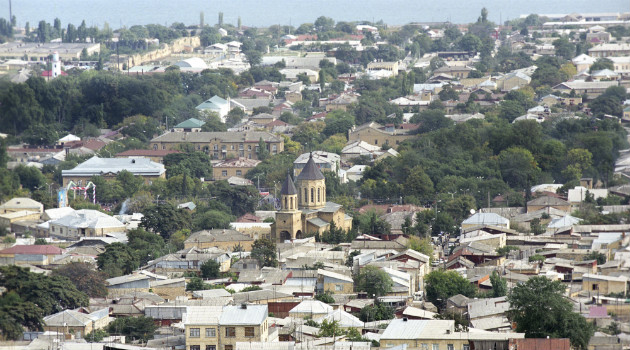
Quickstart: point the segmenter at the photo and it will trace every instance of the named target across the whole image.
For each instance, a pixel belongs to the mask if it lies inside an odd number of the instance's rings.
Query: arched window
[[[315,188],[311,188],[311,198],[310,198],[312,203],[314,203],[315,202],[314,189]]]
[[[321,198],[320,189],[319,187],[317,190],[317,202],[321,202]]]
[[[294,209],[294,203],[293,196],[290,200],[290,209]]]
[[[284,200],[284,209],[288,209],[287,201],[287,197],[285,197]]]
[[[303,201],[304,203],[308,203],[308,190],[306,187],[304,190],[304,196]]]

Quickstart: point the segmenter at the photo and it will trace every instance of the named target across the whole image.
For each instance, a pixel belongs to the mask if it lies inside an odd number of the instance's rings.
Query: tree
[[[540,171],[532,154],[529,150],[519,147],[511,147],[501,152],[498,157],[499,166],[501,170],[501,174],[505,182],[509,184],[512,188],[519,189],[526,189],[530,184],[534,183]]]
[[[390,276],[386,272],[375,266],[365,266],[355,278],[355,290],[366,292],[369,296],[373,296],[377,297],[385,295],[391,291],[393,286],[393,282]]]
[[[411,236],[407,244],[407,248],[411,249],[426,255],[431,258],[433,255],[433,246],[430,238],[422,238]]]
[[[502,278],[496,270],[495,269],[490,276],[490,280],[492,287],[492,293],[493,297],[502,297],[506,295],[507,293],[507,283],[506,279]]]
[[[257,156],[259,160],[263,161],[269,157],[270,153],[270,152],[267,145],[261,137],[259,140],[258,147],[256,151]]]
[[[476,288],[465,278],[455,271],[449,271],[435,270],[428,274],[425,279],[427,299],[441,309],[445,307],[447,299],[455,295],[460,294],[469,297],[475,296]]]
[[[598,58],[591,66],[589,70],[590,73],[606,69],[613,71],[614,71],[614,63],[608,58]]]
[[[52,271],[52,276],[60,276],[67,277],[76,287],[80,291],[86,293],[89,297],[96,298],[102,298],[106,297],[108,292],[105,280],[105,274],[100,271],[96,271],[91,264],[84,262],[73,262],[64,265]]]
[[[175,208],[171,203],[162,203],[161,204],[152,206],[144,212],[144,216],[141,221],[141,226],[145,228],[161,235],[166,241],[175,231],[185,228],[190,228],[190,213],[184,210]]]
[[[230,223],[237,219],[232,215],[223,211],[215,210],[209,210],[205,212],[196,215],[193,221],[193,226],[195,231],[207,229],[226,229],[230,227]]]
[[[43,331],[43,317],[42,311],[35,303],[22,300],[17,292],[11,291],[0,297],[0,331],[5,339],[10,340],[20,340],[25,329]]]
[[[325,292],[317,294],[315,297],[315,299],[325,303],[330,304],[335,303],[335,299],[332,296],[332,292],[328,291],[325,291]]]
[[[129,274],[139,267],[139,262],[132,248],[120,242],[116,242],[106,246],[106,250],[97,256],[97,262],[98,268],[110,277],[115,277],[127,274]]]
[[[109,334],[106,330],[102,329],[99,329],[95,330],[91,331],[93,332],[88,333],[83,337],[86,341],[91,343],[96,342],[101,342],[105,337],[109,336]]]
[[[552,338],[569,338],[573,347],[583,350],[587,349],[589,340],[594,333],[594,326],[587,322],[583,316],[572,311],[572,303],[564,295],[567,288],[559,281],[552,281],[542,275],[531,278],[524,283],[518,285],[511,290],[507,299],[511,305],[507,315],[511,321],[516,323],[516,331],[525,333],[527,338],[544,338],[548,336]]]
[[[328,230],[323,232],[320,238],[321,242],[332,244],[338,244],[346,241],[347,237],[347,233],[341,227],[337,227],[334,221],[331,221]]]
[[[373,305],[369,305],[362,308],[359,317],[363,322],[368,322],[384,320],[389,320],[395,318],[394,309],[382,303],[377,300]]]
[[[113,335],[124,335],[132,341],[135,340],[140,340],[145,343],[150,339],[152,339],[157,328],[152,317],[139,316],[139,317],[120,317],[116,319],[108,325],[108,332]]]
[[[434,195],[434,190],[433,183],[428,175],[426,174],[421,166],[415,166],[410,172],[404,185],[405,194],[409,196],[413,196],[420,199],[425,199],[429,197]]]
[[[201,265],[200,269],[202,277],[207,279],[211,278],[215,278],[219,277],[220,273],[220,264],[214,260],[210,259],[209,259]]]
[[[584,257],[585,260],[596,260],[598,265],[602,265],[606,263],[606,255],[602,253],[597,251],[594,251]]]
[[[262,54],[261,52],[254,49],[244,52],[245,55],[248,63],[253,67],[259,65],[262,61]]]
[[[208,284],[204,283],[202,279],[198,277],[193,277],[188,281],[186,283],[186,291],[190,291],[205,290],[212,289],[212,286]]]
[[[337,320],[329,321],[325,318],[320,326],[320,330],[318,336],[321,337],[334,337],[345,334],[345,331],[342,330]]]
[[[272,267],[276,267],[278,263],[277,259],[276,250],[276,244],[272,241],[268,239],[262,239],[255,240],[252,246],[251,257],[258,260],[262,267],[268,266]]]

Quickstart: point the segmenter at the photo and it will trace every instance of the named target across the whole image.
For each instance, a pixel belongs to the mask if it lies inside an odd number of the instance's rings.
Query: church
[[[275,223],[271,227],[272,237],[276,240],[280,241],[298,239],[305,237],[313,236],[317,233],[321,234],[330,228],[330,223],[334,222],[337,227],[349,231],[352,227],[352,217],[346,214],[343,208],[340,204],[326,201],[326,189],[325,178],[313,159],[311,154],[308,161],[296,179],[295,184],[289,173],[283,185],[281,192],[281,209],[276,212]]]

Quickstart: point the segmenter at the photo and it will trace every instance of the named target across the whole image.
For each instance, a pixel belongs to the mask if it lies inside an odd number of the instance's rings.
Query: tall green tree
[[[437,306],[441,309],[445,307],[447,299],[455,295],[460,294],[469,297],[474,296],[476,289],[468,280],[455,271],[449,271],[435,270],[428,274],[425,279],[425,286],[428,300]]]
[[[95,270],[92,264],[84,262],[70,262],[52,271],[52,276],[62,276],[68,278],[76,287],[80,291],[86,293],[89,297],[96,298],[102,298],[106,297],[108,292],[105,280],[106,276],[103,272]]]
[[[159,234],[166,240],[168,240],[172,234],[178,230],[183,229],[190,228],[190,213],[182,209],[178,209],[170,203],[162,203],[150,207],[143,213],[144,215],[141,221],[141,226],[146,229]]]
[[[513,288],[507,296],[510,303],[509,318],[516,323],[516,331],[525,333],[527,338],[544,338],[548,336],[552,338],[569,338],[573,347],[583,350],[587,349],[589,341],[594,333],[594,326],[579,314],[573,312],[572,303],[565,297],[566,287],[559,281],[552,281],[543,276],[536,276]]]
[[[360,273],[355,278],[355,290],[366,292],[370,297],[373,296],[377,297],[385,295],[391,291],[393,287],[393,282],[390,276],[386,272],[379,268],[374,266],[367,266],[360,271]]]
[[[98,268],[110,277],[115,277],[127,274],[129,274],[139,267],[139,261],[133,249],[122,243],[116,242],[107,246],[105,251],[97,256],[97,262]]]
[[[124,335],[132,340],[140,340],[145,342],[154,337],[154,334],[157,327],[154,322],[153,318],[149,317],[142,316],[138,317],[123,317],[117,318],[109,324],[107,328],[109,333],[113,335]]]
[[[502,297],[506,295],[508,290],[507,289],[507,280],[501,277],[497,271],[495,269],[490,276],[490,280],[492,287],[492,291],[493,297]]]
[[[257,259],[262,266],[276,267],[278,263],[277,259],[276,244],[272,241],[268,239],[263,239],[255,240],[252,246],[251,257]]]

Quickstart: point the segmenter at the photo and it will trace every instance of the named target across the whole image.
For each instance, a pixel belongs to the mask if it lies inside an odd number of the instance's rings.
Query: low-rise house
[[[450,66],[446,65],[437,69],[434,71],[434,75],[445,74],[447,74],[453,77],[458,79],[462,79],[467,78],[470,73],[473,69],[465,66]]]
[[[180,132],[200,132],[202,127],[205,123],[204,121],[195,118],[191,118],[181,122],[173,127],[173,131]]]
[[[100,158],[95,156],[69,170],[62,170],[63,186],[67,186],[71,181],[80,186],[85,185],[90,181],[93,176],[102,176],[107,179],[114,179],[122,170],[127,171],[136,176],[142,177],[146,184],[151,184],[153,180],[160,178],[166,178],[166,171],[163,164],[153,162],[148,158]]]
[[[604,295],[614,293],[622,293],[625,297],[627,294],[629,278],[625,276],[612,276],[589,274],[584,274],[582,277],[582,290],[591,294]]]
[[[531,77],[527,75],[520,72],[513,72],[505,75],[496,80],[497,88],[503,91],[509,91],[521,88],[528,85],[531,81]]]
[[[389,76],[396,76],[398,73],[399,67],[399,63],[398,61],[388,62],[380,61],[376,61],[378,62],[369,62],[367,66],[367,70],[369,74],[370,73],[380,71],[385,71],[389,73]]]
[[[591,57],[598,58],[605,57],[609,57],[630,56],[630,44],[624,43],[606,43],[604,44],[600,44],[588,49],[588,53]]]
[[[597,97],[603,93],[608,87],[614,86],[618,86],[620,84],[616,81],[592,81],[577,80],[573,81],[570,81],[559,84],[553,87],[553,91],[561,92],[569,94],[573,90],[576,94],[581,95],[586,94],[589,99],[593,99]]]
[[[142,274],[132,274],[111,278],[106,280],[107,284],[108,294],[111,298],[112,297],[118,296],[130,293],[141,292],[149,292],[151,279],[149,276]]]
[[[90,313],[86,309],[81,308],[77,310],[66,310],[44,317],[44,331],[49,332],[56,332],[68,336],[72,335],[78,339],[84,338],[87,334],[93,331],[105,328],[110,323],[109,308],[101,309]]]
[[[229,112],[231,108],[231,102],[229,98],[227,100],[215,95],[211,98],[196,106],[196,109],[203,112],[204,111],[212,112],[218,115],[222,122],[225,122],[225,118]]]
[[[327,112],[335,110],[340,110],[347,111],[350,105],[358,102],[359,95],[355,93],[344,93],[336,98],[325,103],[325,108]]]
[[[36,211],[29,211],[25,210],[23,211],[8,212],[0,215],[0,224],[8,228],[12,227],[12,224],[19,222],[23,222],[27,221],[34,222],[39,220],[41,213]]]
[[[225,180],[233,176],[243,177],[252,169],[258,165],[261,161],[253,159],[241,158],[237,158],[233,159],[227,159],[214,164],[212,168],[213,170],[213,180]]]
[[[293,176],[296,177],[300,174],[308,162],[311,157],[321,172],[328,171],[337,172],[339,168],[340,156],[334,153],[322,151],[314,151],[309,153],[304,153],[297,157],[293,164]]]
[[[546,196],[542,196],[527,202],[527,213],[534,212],[543,209],[553,208],[567,213],[571,212],[571,204],[566,201],[556,197]]]
[[[406,129],[398,129],[392,126],[388,127],[383,126],[375,122],[371,122],[358,126],[353,126],[348,132],[348,141],[363,141],[369,144],[379,146],[388,145],[392,147],[397,147],[402,142],[415,136]]]
[[[497,214],[493,213],[484,213],[480,212],[474,214],[462,222],[461,226],[464,230],[477,227],[489,225],[494,226],[501,227],[509,229],[510,225],[510,221],[507,219]]]
[[[323,317],[334,311],[333,307],[329,305],[318,300],[306,299],[301,302],[289,311],[289,316],[295,318],[302,318],[307,317],[316,318]]]
[[[84,237],[104,237],[110,235],[114,235],[123,234],[127,229],[124,224],[115,218],[96,210],[85,209],[78,210],[70,214],[48,222],[49,228],[48,235],[56,237],[73,240],[78,240]]]
[[[51,264],[56,257],[61,256],[64,252],[64,250],[58,247],[51,245],[15,245],[15,246],[1,250],[0,251],[0,265],[46,265]]]
[[[144,269],[155,273],[169,275],[178,275],[190,272],[199,271],[201,266],[208,260],[212,260],[218,263],[220,272],[229,272],[231,260],[230,256],[226,251],[214,248],[202,249],[193,247],[191,248],[186,248],[175,253],[165,255],[157,259],[150,261]]]
[[[204,230],[193,233],[184,242],[185,249],[189,249],[195,247],[202,249],[215,247],[223,250],[230,251],[234,250],[234,247],[239,245],[246,251],[250,251],[254,240],[249,236],[232,229],[214,229],[212,230]]]
[[[411,348],[424,349],[471,349],[484,348],[482,344],[486,342],[490,342],[494,345],[493,349],[504,350],[508,350],[508,343],[509,339],[520,339],[524,338],[524,333],[498,333],[479,330],[460,332],[455,332],[455,322],[452,320],[412,320],[405,318],[394,320],[390,323],[381,336],[380,343],[382,347],[392,347],[402,345],[406,345]]]
[[[40,214],[44,213],[44,207],[42,203],[36,201],[29,198],[19,197],[15,197],[0,205],[0,214],[29,211],[30,212],[36,212]]]
[[[352,294],[354,286],[354,282],[351,276],[346,275],[336,272],[326,270],[322,269],[318,269],[317,272],[318,275],[317,280],[317,290],[321,292],[331,291],[335,294]]]
[[[317,318],[314,320],[320,324],[325,320],[330,323],[336,321],[341,328],[355,328],[359,329],[365,326],[365,323],[355,316],[341,309],[338,309],[322,317]]]
[[[511,324],[506,317],[506,313],[509,309],[510,305],[505,296],[499,298],[490,298],[473,301],[468,303],[468,316],[471,324],[474,328],[492,331],[507,331],[511,329]]]

